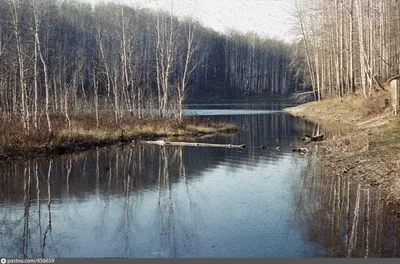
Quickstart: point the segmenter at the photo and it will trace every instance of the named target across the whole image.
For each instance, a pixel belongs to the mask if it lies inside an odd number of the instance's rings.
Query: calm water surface
[[[1,164],[0,172],[0,257],[147,257],[151,258],[214,257],[398,257],[400,253],[397,220],[379,200],[379,193],[374,189],[366,189],[343,178],[329,179],[321,177],[317,154],[305,156],[291,152],[292,148],[302,146],[301,137],[306,133],[310,134],[319,129],[328,136],[332,135],[316,125],[291,116],[280,110],[288,105],[281,103],[252,104],[188,105],[187,114],[224,121],[234,122],[243,128],[238,134],[226,137],[204,138],[200,141],[215,143],[246,144],[246,149],[175,147],[129,145],[58,157]]]

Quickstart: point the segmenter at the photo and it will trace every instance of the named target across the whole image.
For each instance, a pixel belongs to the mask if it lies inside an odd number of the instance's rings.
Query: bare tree
[[[290,45],[277,40],[263,38],[253,33],[244,34],[237,32],[222,34],[193,21],[189,23],[174,16],[173,6],[170,13],[140,9],[114,3],[102,3],[94,5],[78,1],[8,0],[0,3],[0,109],[3,117],[11,119],[18,116],[27,132],[32,121],[33,127],[40,130],[40,116],[45,114],[49,135],[54,133],[52,121],[54,115],[62,113],[71,132],[71,122],[74,117],[83,113],[95,115],[97,125],[101,122],[103,111],[113,112],[117,124],[127,111],[140,118],[147,114],[156,114],[167,117],[174,110],[177,118],[182,118],[182,104],[186,98],[245,96],[263,94],[287,94],[293,90],[294,84],[292,73],[288,66],[292,49]],[[310,65],[315,68],[314,53],[310,46]]]
[[[25,74],[26,70],[25,56],[26,52],[24,50],[24,44],[21,35],[22,35],[21,30],[21,4],[19,0],[10,0],[9,2],[12,18],[12,22],[13,30],[15,37],[16,44],[19,74],[20,93],[21,95],[21,106],[22,120],[24,128],[29,132],[29,109],[27,105],[27,83]]]
[[[36,55],[36,48],[39,55],[41,62],[43,66],[44,77],[45,95],[45,108],[46,116],[50,137],[52,137],[54,133],[50,116],[50,97],[49,78],[47,64],[42,51],[42,48],[39,36],[39,19],[37,7],[35,0],[32,0],[32,7],[34,23],[35,35],[35,57]],[[36,112],[35,115],[36,117]]]
[[[171,76],[177,55],[178,51],[178,44],[181,28],[177,24],[176,18],[169,14],[159,12],[157,13],[156,32],[156,62],[157,80],[159,108],[160,115],[164,117],[167,113],[171,90],[172,88],[171,83]]]
[[[190,68],[190,64],[193,57],[193,53],[198,49],[198,45],[194,44],[195,32],[195,24],[191,21],[189,21],[187,26],[184,31],[185,31],[185,38],[186,50],[183,73],[181,79],[177,85],[178,95],[178,102],[179,120],[182,121],[183,117],[183,102],[185,99],[187,91],[187,87],[189,78],[192,73],[200,63],[201,60],[196,61]]]

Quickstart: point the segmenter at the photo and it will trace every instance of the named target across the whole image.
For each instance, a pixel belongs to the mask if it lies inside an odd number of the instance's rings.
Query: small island
[[[100,120],[104,120],[97,125],[95,118],[88,116],[80,116],[70,120],[70,127],[64,118],[56,116],[52,118],[53,130],[52,136],[46,128],[46,120],[43,118],[40,123],[42,129],[27,134],[21,123],[6,123],[1,127],[0,160],[4,160],[17,157],[30,157],[39,155],[58,154],[75,151],[92,149],[92,148],[124,143],[134,140],[150,140],[162,138],[177,137],[183,140],[191,140],[205,136],[221,134],[231,134],[237,132],[239,129],[237,125],[225,122],[214,122],[210,120],[195,118],[197,117],[184,117],[181,121],[174,118],[149,117],[141,119],[134,117],[128,117],[121,119],[117,125],[112,117],[105,117]]]

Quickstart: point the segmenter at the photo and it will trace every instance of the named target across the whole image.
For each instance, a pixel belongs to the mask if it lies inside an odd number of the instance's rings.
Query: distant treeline
[[[181,114],[182,102],[189,97],[194,98],[240,97],[251,95],[287,94],[294,89],[294,75],[289,69],[292,47],[284,42],[272,39],[264,39],[254,34],[242,34],[234,32],[224,35],[188,19],[180,19],[168,13],[136,8],[112,3],[92,5],[81,1],[37,0],[1,0],[0,5],[0,110],[4,118],[20,117],[26,129],[36,125],[40,116],[46,116],[51,133],[51,114],[62,113],[68,118],[74,114],[93,113],[98,117],[102,110],[112,111],[116,121],[128,114],[140,117],[150,113],[160,115]]]

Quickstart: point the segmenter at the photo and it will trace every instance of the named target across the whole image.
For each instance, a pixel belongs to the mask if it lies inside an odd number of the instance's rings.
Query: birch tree
[[[37,55],[36,52],[38,53],[43,67],[44,78],[45,94],[45,110],[48,127],[48,131],[51,138],[52,137],[54,133],[50,116],[50,96],[49,77],[47,65],[46,61],[43,54],[42,49],[41,42],[39,36],[39,19],[37,7],[35,0],[32,0],[32,5],[33,17],[35,33],[35,60]],[[36,82],[38,80],[35,80],[35,84]],[[37,115],[35,112],[35,116]]]
[[[9,2],[12,19],[12,26],[14,34],[17,53],[17,57],[19,73],[20,102],[21,110],[20,108],[21,113],[22,121],[24,129],[29,130],[29,109],[27,105],[27,83],[25,74],[26,70],[25,56],[26,52],[25,52],[23,40],[21,36],[22,35],[21,30],[21,15],[22,11],[21,2],[18,0],[10,0]]]
[[[176,19],[172,15],[166,14],[162,14],[158,13],[157,15],[156,30],[157,34],[156,47],[156,60],[157,82],[159,100],[159,110],[161,116],[165,116],[167,113],[170,96],[171,87],[170,86],[171,76],[176,58],[177,54],[177,50],[180,31],[180,28],[176,26]]]
[[[200,59],[196,62],[190,68],[190,64],[192,60],[193,54],[199,47],[194,43],[195,33],[195,26],[193,22],[189,21],[187,26],[184,31],[185,31],[185,40],[186,48],[184,64],[184,68],[181,79],[177,85],[178,95],[178,102],[179,120],[182,121],[183,117],[183,102],[185,99],[187,91],[187,87],[189,78],[192,73],[200,63]]]
[[[112,113],[117,124],[129,113],[134,117],[141,118],[148,114],[166,117],[174,110],[178,119],[183,119],[182,104],[186,99],[211,98],[223,97],[227,98],[276,94],[287,94],[294,90],[295,84],[292,72],[288,67],[293,48],[280,40],[264,38],[254,33],[230,32],[224,35],[193,21],[189,22],[174,16],[173,7],[170,13],[152,10],[146,10],[115,3],[101,3],[94,5],[80,1],[7,0],[0,3],[0,111],[3,119],[13,120],[17,117],[25,131],[29,132],[31,124],[36,130],[46,129],[51,136],[54,132],[55,115],[62,114],[70,131],[73,119],[82,114],[96,120],[96,124],[101,124],[103,116]],[[314,50],[310,47],[310,59],[313,64]],[[312,42],[305,23],[305,29],[311,47]],[[47,121],[47,126],[40,127],[43,120]]]

